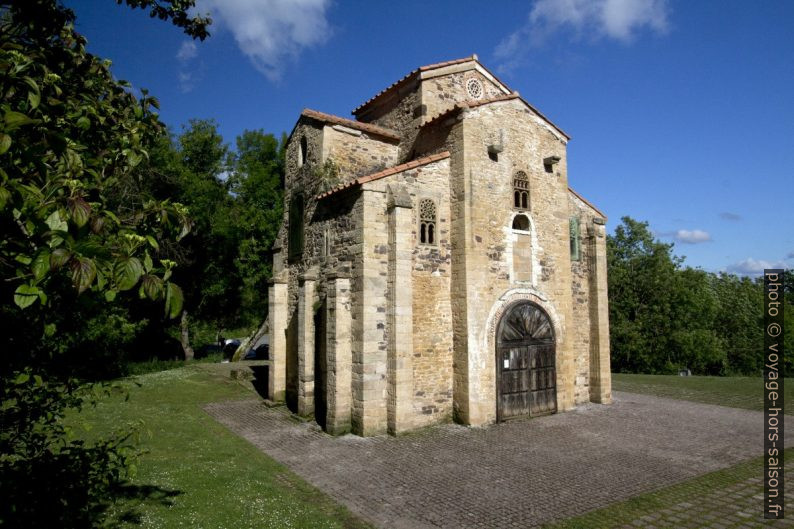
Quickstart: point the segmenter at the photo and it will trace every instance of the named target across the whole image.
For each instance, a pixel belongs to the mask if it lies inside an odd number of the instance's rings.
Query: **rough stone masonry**
[[[568,410],[585,402],[611,402],[606,267],[605,215],[568,186],[566,155],[568,135],[480,64],[477,55],[418,68],[353,110],[354,120],[307,109],[302,112],[288,140],[284,219],[275,244],[269,300],[271,359],[269,398],[286,403],[294,413],[313,418],[330,434],[355,433],[363,436],[401,432],[444,421],[481,426],[514,417]]]

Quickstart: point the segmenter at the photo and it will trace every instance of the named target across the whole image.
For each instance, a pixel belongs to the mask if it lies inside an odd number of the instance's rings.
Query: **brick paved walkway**
[[[325,435],[316,425],[293,420],[285,408],[266,408],[259,399],[211,404],[204,409],[217,420],[367,520],[386,528],[499,528],[530,527],[576,515],[760,455],[762,448],[762,414],[758,412],[628,393],[615,393],[612,406],[586,405],[568,413],[511,422],[480,429],[449,424],[398,437],[359,438],[351,435],[335,438]],[[786,436],[794,446],[794,429]]]

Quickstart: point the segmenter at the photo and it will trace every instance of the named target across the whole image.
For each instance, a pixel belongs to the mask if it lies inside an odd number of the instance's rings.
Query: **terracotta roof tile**
[[[334,188],[316,196],[316,199],[319,200],[347,189],[405,171],[447,158],[451,155],[447,150],[443,152],[420,158],[367,175],[359,177],[347,183]]]
[[[473,55],[468,57],[422,66],[410,72],[400,79],[379,92],[374,96],[360,105],[351,112],[355,115],[364,108],[369,105],[377,99],[404,83],[421,72],[462,63],[474,60],[477,60],[476,55]]]
[[[568,191],[570,192],[588,206],[605,219],[607,219],[607,216],[595,206],[581,195],[574,190],[569,186]]]
[[[301,115],[323,122],[336,124],[376,135],[396,141],[400,141],[400,135],[396,132],[392,130],[375,125],[356,121],[344,118],[334,115],[321,112],[307,108],[302,111]]]

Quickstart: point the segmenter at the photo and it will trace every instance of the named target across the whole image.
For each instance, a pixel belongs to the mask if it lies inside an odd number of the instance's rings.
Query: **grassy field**
[[[613,390],[654,395],[658,396],[754,410],[763,410],[764,402],[762,377],[717,377],[695,376],[685,377],[670,375],[612,374]],[[784,395],[787,414],[794,414],[794,379],[784,379]]]
[[[139,462],[137,474],[128,490],[130,498],[119,500],[109,511],[113,518],[122,522],[122,527],[193,528],[219,529],[224,528],[369,528],[348,511],[240,438],[231,433],[203,412],[201,407],[204,403],[253,397],[252,392],[223,374],[223,365],[193,365],[135,377],[140,386],[130,384],[129,401],[120,396],[106,399],[95,409],[86,410],[73,420],[92,426],[85,435],[90,438],[108,432],[123,425],[142,421],[141,446],[146,452]]]

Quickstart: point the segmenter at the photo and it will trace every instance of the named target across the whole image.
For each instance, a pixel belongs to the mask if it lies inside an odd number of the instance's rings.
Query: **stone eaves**
[[[450,157],[449,151],[443,151],[443,152],[420,158],[367,175],[359,177],[345,184],[336,187],[316,196],[317,200],[323,199],[339,192],[376,180],[418,167]]]

